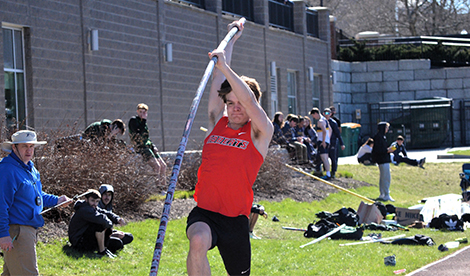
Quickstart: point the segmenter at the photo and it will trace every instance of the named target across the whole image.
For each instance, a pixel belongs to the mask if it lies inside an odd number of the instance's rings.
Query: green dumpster
[[[342,123],[341,126],[341,136],[343,140],[345,147],[344,151],[340,149],[339,144],[338,147],[338,156],[340,157],[351,156],[356,154],[358,150],[358,143],[360,132],[361,125],[356,123]]]

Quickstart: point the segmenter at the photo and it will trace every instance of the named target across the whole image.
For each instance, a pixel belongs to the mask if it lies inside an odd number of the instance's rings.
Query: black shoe
[[[105,257],[105,256],[110,258],[113,259],[117,256],[112,253],[107,249],[103,250],[105,251],[99,252],[98,251],[97,256],[100,258]]]
[[[418,166],[423,169],[425,169],[423,165],[425,164],[425,162],[426,158],[424,158],[420,160]]]

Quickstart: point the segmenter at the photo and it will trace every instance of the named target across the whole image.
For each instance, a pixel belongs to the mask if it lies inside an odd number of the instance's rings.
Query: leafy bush
[[[359,42],[353,39],[353,46],[344,47],[340,47],[337,58],[340,60],[352,62],[355,61],[377,61],[388,60],[411,59],[430,59],[433,66],[470,66],[470,52],[468,48],[455,46],[445,46],[440,42],[435,45],[419,45],[407,44],[403,45],[397,44],[389,44],[378,46],[370,46],[364,41]]]

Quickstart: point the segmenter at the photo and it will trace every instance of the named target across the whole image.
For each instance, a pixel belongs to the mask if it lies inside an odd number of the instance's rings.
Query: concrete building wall
[[[377,122],[370,122],[370,115],[369,104],[390,101],[397,101],[418,100],[426,98],[439,97],[452,98],[454,103],[453,121],[455,144],[459,145],[463,143],[461,139],[459,105],[461,101],[470,99],[470,89],[468,79],[470,75],[470,68],[431,68],[430,60],[410,60],[367,62],[355,62],[351,63],[333,60],[332,65],[333,76],[335,75],[333,87],[334,101],[335,105],[340,106],[340,118],[342,122],[355,122],[361,124],[361,134],[366,135],[373,135],[372,131]],[[361,119],[356,119],[356,110],[361,110]]]
[[[74,125],[72,132],[78,133],[91,123],[99,120],[120,118],[126,123],[134,114],[137,103],[144,102],[150,107],[148,121],[151,138],[161,150],[177,150],[190,107],[208,62],[207,53],[217,47],[227,33],[227,24],[239,18],[222,12],[220,0],[206,0],[206,10],[177,1],[151,0],[81,0],[0,0],[0,17],[3,24],[11,24],[25,29],[26,73],[28,125],[38,130],[56,130],[68,125]],[[255,19],[246,23],[244,34],[236,44],[233,56],[232,68],[239,74],[257,78],[263,92],[262,104],[269,116],[273,115],[271,103],[270,61],[276,61],[279,73],[279,110],[287,114],[287,70],[297,71],[297,101],[299,114],[306,115],[311,108],[312,85],[307,79],[308,67],[313,67],[315,72],[322,76],[321,105],[326,106],[332,104],[333,98],[329,82],[330,68],[329,11],[323,7],[319,12],[320,39],[308,36],[302,26],[306,16],[300,16],[305,6],[304,1],[295,1],[295,31],[287,31],[269,26],[268,0],[256,0],[255,5]],[[188,145],[188,149],[197,149],[205,134],[197,129],[206,124],[209,81],[198,110]],[[99,50],[91,52],[89,42],[91,29],[98,30]],[[173,62],[167,62],[164,57],[166,44],[172,44]],[[3,77],[0,77],[0,87],[4,88]],[[0,51],[0,61],[4,59]],[[128,141],[127,133],[124,138]]]

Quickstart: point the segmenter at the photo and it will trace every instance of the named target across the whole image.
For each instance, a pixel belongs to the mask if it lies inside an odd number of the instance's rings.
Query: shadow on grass
[[[64,254],[71,258],[78,259],[80,258],[97,259],[101,257],[96,254],[97,253],[91,252],[86,252],[77,250],[73,248],[68,244],[67,244],[63,246],[62,251]]]

